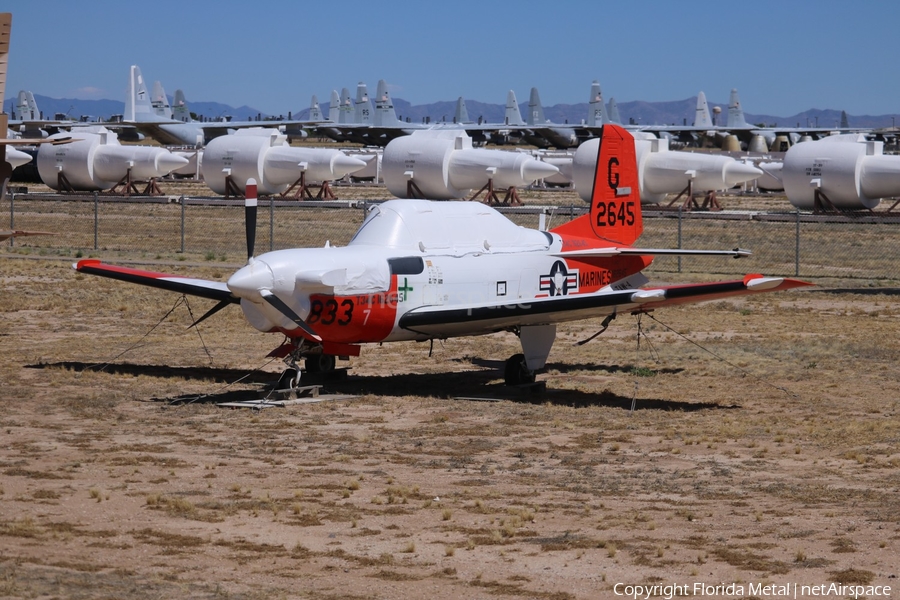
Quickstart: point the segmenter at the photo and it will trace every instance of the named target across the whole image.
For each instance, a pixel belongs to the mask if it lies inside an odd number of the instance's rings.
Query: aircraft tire
[[[335,370],[336,360],[334,355],[322,354],[315,355],[309,356],[305,359],[305,370],[309,373],[329,373]]]
[[[512,386],[535,383],[535,373],[529,370],[525,361],[524,354],[519,353],[512,356],[506,361],[504,371],[504,378],[506,385]]]
[[[278,381],[275,388],[277,390],[285,390],[292,389],[298,385],[299,381],[299,373],[297,369],[293,368],[288,368],[283,372]]]

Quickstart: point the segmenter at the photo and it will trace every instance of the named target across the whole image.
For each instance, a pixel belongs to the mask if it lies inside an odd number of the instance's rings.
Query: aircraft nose
[[[239,297],[257,301],[260,299],[262,290],[271,290],[274,284],[274,276],[272,271],[268,264],[257,259],[240,269],[231,276],[227,282],[227,286],[232,293]]]
[[[764,174],[763,171],[750,164],[738,161],[727,164],[724,173],[725,183],[730,187],[755,179]]]

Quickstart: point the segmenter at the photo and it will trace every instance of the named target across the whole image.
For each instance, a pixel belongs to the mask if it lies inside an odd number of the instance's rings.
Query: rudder
[[[621,126],[606,123],[602,128],[592,191],[590,213],[554,229],[554,233],[589,238],[595,238],[622,245],[632,245],[642,234],[642,219],[639,190],[638,170],[633,137]]]

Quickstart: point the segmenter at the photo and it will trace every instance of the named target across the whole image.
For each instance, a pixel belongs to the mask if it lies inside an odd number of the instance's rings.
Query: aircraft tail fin
[[[373,123],[372,118],[373,109],[368,93],[366,84],[362,82],[358,82],[356,100],[353,108],[354,114],[354,122],[366,125],[370,125]]]
[[[330,98],[329,105],[328,120],[329,120],[335,123],[339,122],[340,114],[340,96],[336,90],[332,90]]]
[[[314,121],[322,121],[324,120],[317,96],[313,95],[311,99],[310,107],[309,112],[308,119]]]
[[[617,124],[622,124],[621,119],[615,98],[611,96],[608,105],[608,118],[610,123]]]
[[[531,125],[541,125],[546,123],[542,106],[539,96],[538,88],[532,86],[530,94],[528,115],[526,120],[526,124]]]
[[[732,89],[728,106],[727,127],[732,128],[739,128],[748,127],[739,98],[737,89]]]
[[[460,96],[457,101],[454,119],[454,123],[469,123],[470,119],[468,113],[464,98]]]
[[[42,116],[35,99],[33,93],[30,91],[26,91],[27,112],[31,120],[38,120],[42,118]]]
[[[354,123],[354,107],[351,100],[349,89],[345,87],[346,88],[342,88],[338,110],[338,118],[335,122],[350,124]]]
[[[25,90],[21,90],[18,94],[15,102],[13,105],[11,113],[11,119],[23,121],[33,119],[33,118],[29,113],[29,109],[27,97],[27,93]]]
[[[697,98],[697,105],[695,113],[694,126],[699,127],[705,127],[712,128],[713,125],[704,91],[700,91]]]
[[[622,245],[632,245],[640,236],[643,230],[639,188],[638,171],[634,140],[631,134],[622,127],[614,124],[604,124],[601,133],[591,201],[590,213],[553,229],[554,233],[586,238],[595,238]]]
[[[124,120],[135,122],[151,122],[155,120],[150,97],[139,67],[133,64],[130,69],[130,74],[128,90],[126,98]]]
[[[514,91],[511,89],[508,93],[505,111],[504,125],[523,125],[525,124],[522,118],[518,105]]]
[[[177,89],[174,96],[172,110],[171,109],[173,119],[186,123],[193,122],[184,93],[181,89]]]
[[[598,81],[592,81],[590,97],[589,101],[588,126],[597,127],[609,122],[605,106],[603,102],[601,89]]]
[[[160,81],[154,82],[153,91],[151,98],[151,104],[154,113],[159,117],[167,120],[171,120],[173,116],[173,112],[172,108],[169,104],[165,91]]]
[[[376,91],[375,105],[374,124],[377,126],[390,126],[399,124],[400,122],[397,117],[395,109],[385,80],[381,79],[378,83]]]
[[[844,129],[848,129],[850,127],[849,125],[848,116],[845,110],[842,110],[841,114],[840,127],[840,128]]]

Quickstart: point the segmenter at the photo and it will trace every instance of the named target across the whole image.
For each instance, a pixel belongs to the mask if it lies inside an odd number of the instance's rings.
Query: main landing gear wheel
[[[512,356],[506,361],[504,371],[504,377],[506,385],[512,386],[530,384],[535,383],[535,373],[527,368],[524,354],[520,353]]]
[[[322,354],[307,356],[305,360],[305,370],[309,373],[329,373],[335,371],[336,360],[334,355]]]

